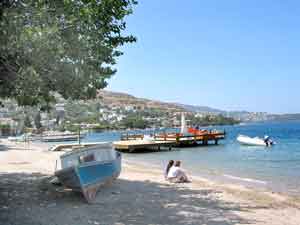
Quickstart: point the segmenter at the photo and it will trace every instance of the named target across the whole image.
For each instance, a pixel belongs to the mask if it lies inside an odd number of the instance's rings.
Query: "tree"
[[[78,99],[87,99],[95,97],[98,89],[104,88],[107,84],[107,79],[117,72],[113,67],[116,63],[116,59],[123,54],[118,48],[127,43],[135,42],[136,38],[130,35],[122,35],[127,26],[123,18],[132,13],[132,7],[138,3],[134,0],[40,0],[1,0],[0,5],[0,97],[12,97],[16,99],[19,105],[38,105],[46,107],[55,100],[54,94],[58,93],[65,98]]]
[[[121,121],[122,126],[124,126],[126,128],[133,128],[144,129],[149,126],[149,123],[141,117],[137,115],[136,116],[132,115],[128,116]]]
[[[39,111],[35,116],[34,121],[35,126],[38,130],[39,129],[42,127],[41,120],[41,116]]]
[[[25,115],[24,122],[24,126],[27,128],[31,128],[32,126],[30,118],[28,115]]]

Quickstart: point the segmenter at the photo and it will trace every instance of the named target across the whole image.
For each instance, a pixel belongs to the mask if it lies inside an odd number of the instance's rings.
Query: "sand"
[[[300,205],[298,200],[282,194],[249,189],[238,185],[220,184],[197,177],[192,177],[192,183],[186,184],[171,184],[164,180],[161,169],[146,167],[133,161],[123,161],[121,177],[110,186],[103,187],[98,194],[94,204],[87,204],[80,194],[71,191],[59,186],[52,185],[49,181],[52,177],[55,169],[55,163],[61,152],[49,152],[46,144],[30,144],[29,147],[23,144],[16,144],[3,141],[0,145],[0,225],[33,225],[37,224],[44,225],[57,224],[61,225],[118,224],[199,224],[216,225],[251,224],[300,225]]]

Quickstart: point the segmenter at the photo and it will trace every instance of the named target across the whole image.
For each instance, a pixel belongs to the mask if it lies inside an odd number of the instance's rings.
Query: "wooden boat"
[[[192,128],[188,128],[188,133],[194,135],[205,135],[213,132],[209,132],[208,130],[201,130],[194,128],[190,127]]]
[[[98,145],[68,152],[64,154],[60,157],[61,163],[61,170],[56,170],[55,174],[61,183],[65,186],[75,191],[81,192],[86,200],[90,203],[96,198],[96,194],[100,187],[111,182],[116,179],[119,175],[121,171],[121,154],[113,149],[111,144],[106,143],[104,144]]]

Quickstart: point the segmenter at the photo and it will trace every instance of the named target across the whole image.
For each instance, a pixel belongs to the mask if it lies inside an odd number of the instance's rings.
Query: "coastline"
[[[252,189],[236,184],[222,184],[200,177],[192,176],[192,183],[184,184],[170,184],[164,180],[161,168],[127,159],[123,160],[120,178],[111,186],[105,187],[98,193],[95,204],[89,205],[84,202],[80,195],[49,184],[49,180],[55,170],[55,161],[62,152],[48,152],[44,145],[33,143],[29,145],[30,150],[22,143],[10,143],[8,148],[2,145],[9,144],[5,141],[0,143],[2,147],[0,154],[0,193],[1,197],[0,204],[0,222],[8,221],[8,224],[49,224],[50,220],[52,224],[124,224],[276,224],[288,224],[295,225],[300,223],[300,199],[277,193]]]

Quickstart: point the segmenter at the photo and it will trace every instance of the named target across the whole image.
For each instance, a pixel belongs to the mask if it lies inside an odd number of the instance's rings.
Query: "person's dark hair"
[[[170,160],[167,166],[166,171],[166,175],[167,175],[170,169],[174,164],[174,160]]]
[[[176,167],[180,167],[181,163],[181,161],[176,161],[175,164]]]

